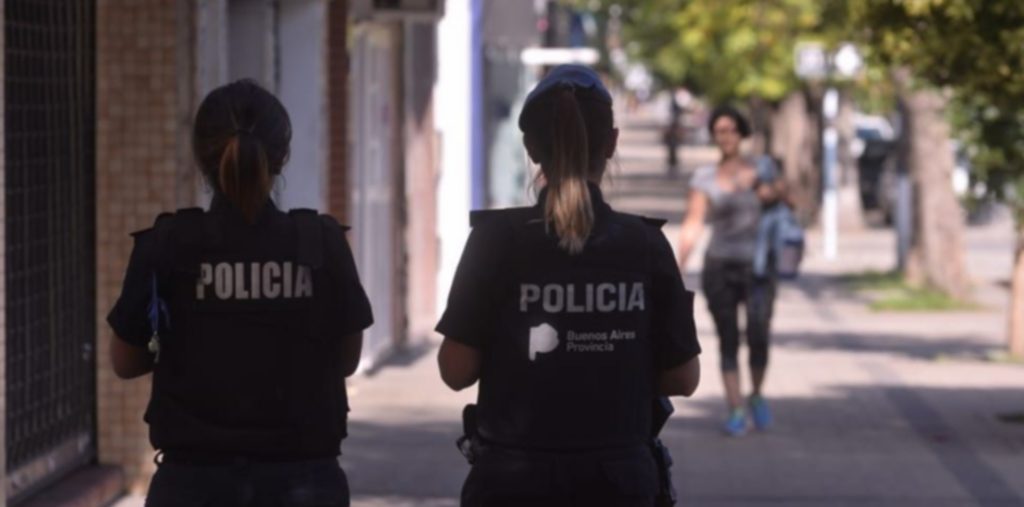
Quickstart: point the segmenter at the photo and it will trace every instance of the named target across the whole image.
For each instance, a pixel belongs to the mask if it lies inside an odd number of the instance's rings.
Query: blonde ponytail
[[[547,186],[547,196],[544,204],[546,221],[553,225],[561,248],[572,254],[581,253],[594,225],[594,213],[587,184],[590,164],[588,138],[586,124],[572,88],[567,88],[558,91],[554,99],[551,130],[551,156],[543,168]]]

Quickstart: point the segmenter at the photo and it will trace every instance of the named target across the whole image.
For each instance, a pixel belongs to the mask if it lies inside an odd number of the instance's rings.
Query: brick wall
[[[99,461],[123,466],[131,491],[144,491],[154,467],[145,424],[141,419],[149,396],[150,376],[131,381],[118,380],[113,374],[107,352],[112,335],[104,319],[118,295],[132,245],[129,232],[150,226],[158,213],[195,200],[187,140],[188,114],[193,105],[191,72],[192,9],[190,0],[103,0],[97,7],[97,167],[96,172],[98,369],[97,373]]]
[[[347,48],[348,0],[330,0],[328,4],[327,71],[327,101],[328,174],[327,211],[341,221],[346,221],[348,201],[347,196],[348,191],[347,172],[348,158],[347,141],[348,117],[347,103],[349,90],[348,85],[349,61]]]

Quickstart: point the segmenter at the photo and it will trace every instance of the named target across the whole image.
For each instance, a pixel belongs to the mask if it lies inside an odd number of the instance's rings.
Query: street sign
[[[548,65],[576,64],[587,65],[594,65],[600,61],[600,54],[596,49],[583,47],[575,48],[541,48],[535,47],[524,49],[521,54],[521,60],[523,64],[539,66]]]
[[[853,78],[858,74],[863,66],[863,60],[855,45],[848,43],[844,43],[836,52],[833,58],[833,62],[835,69],[839,76],[846,78]]]
[[[803,79],[817,80],[824,79],[828,73],[828,63],[827,52],[822,44],[815,42],[803,42],[797,44],[795,50],[795,72],[797,76]]]

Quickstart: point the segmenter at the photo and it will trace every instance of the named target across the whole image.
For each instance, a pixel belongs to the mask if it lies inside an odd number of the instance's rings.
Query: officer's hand
[[[151,372],[154,366],[154,357],[147,349],[134,346],[114,334],[111,339],[110,354],[111,362],[115,373],[119,378],[126,379],[136,378]]]
[[[459,391],[474,384],[479,378],[480,364],[481,360],[479,350],[449,338],[445,337],[438,354],[438,363],[441,376],[446,385],[455,391]]]
[[[342,364],[341,362],[342,372],[345,377],[351,376],[357,370],[361,357],[361,353],[363,338],[363,333],[359,332],[346,336],[342,337]]]
[[[659,382],[659,394],[663,396],[684,396],[688,397],[692,395],[698,387],[700,380],[700,367],[699,356],[695,356],[690,360],[662,373]]]

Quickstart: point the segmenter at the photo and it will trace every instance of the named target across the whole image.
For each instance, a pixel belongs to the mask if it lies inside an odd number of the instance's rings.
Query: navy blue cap
[[[568,87],[578,89],[584,89],[592,91],[596,97],[611,104],[612,98],[597,73],[588,67],[575,64],[568,64],[555,67],[546,75],[528,95],[523,106],[524,113],[537,98],[554,89],[562,87]],[[523,112],[519,118],[519,124],[521,131],[523,128]]]

